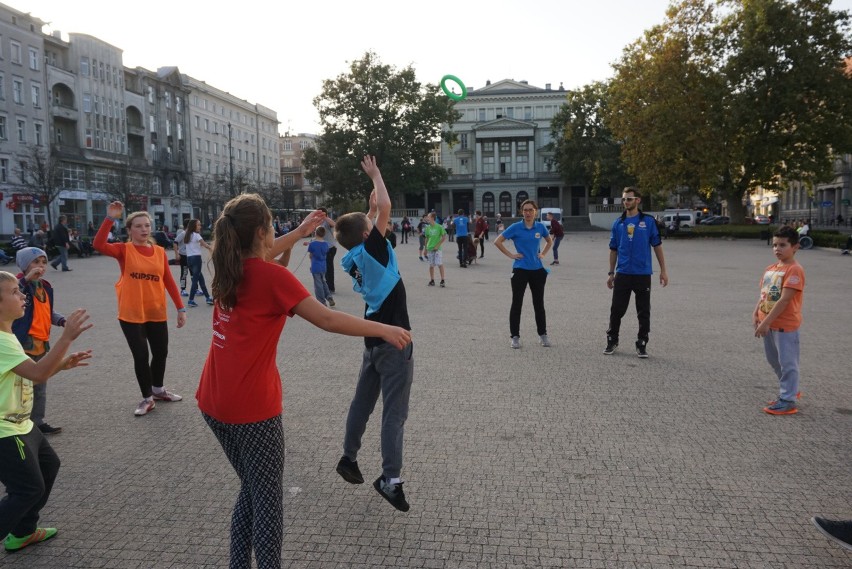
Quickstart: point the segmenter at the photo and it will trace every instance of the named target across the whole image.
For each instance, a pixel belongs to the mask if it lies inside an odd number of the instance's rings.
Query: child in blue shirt
[[[521,205],[523,220],[513,224],[499,235],[494,242],[494,246],[508,257],[514,260],[511,280],[513,297],[510,312],[510,324],[511,348],[520,349],[520,319],[525,291],[528,285],[531,290],[538,336],[543,347],[551,347],[546,326],[546,314],[544,304],[544,290],[548,273],[541,261],[551,248],[553,241],[546,227],[537,220],[538,205],[532,200],[526,200]],[[512,254],[503,244],[506,239],[512,240],[516,251]],[[539,251],[540,242],[543,238],[546,243],[544,249]]]
[[[329,249],[329,244],[324,239],[326,232],[325,228],[321,226],[315,230],[315,239],[308,245],[308,251],[311,261],[311,265],[310,270],[313,277],[315,295],[321,304],[331,306],[336,306],[326,279],[327,265],[326,260]]]
[[[399,349],[379,338],[365,338],[365,346],[359,378],[347,417],[342,456],[335,470],[349,483],[362,484],[364,480],[357,463],[357,456],[368,420],[381,393],[383,401],[381,431],[382,475],[372,484],[378,493],[400,511],[409,511],[409,505],[403,492],[401,476],[404,426],[408,413],[410,392],[413,379],[413,344]],[[352,277],[355,291],[360,293],[366,302],[364,318],[410,330],[405,287],[399,273],[395,252],[383,235],[391,210],[391,201],[374,157],[366,156],[361,166],[373,182],[374,188],[370,196],[370,210],[368,214],[352,213],[341,216],[336,223],[336,236],[339,244],[349,250],[341,262],[342,267]]]

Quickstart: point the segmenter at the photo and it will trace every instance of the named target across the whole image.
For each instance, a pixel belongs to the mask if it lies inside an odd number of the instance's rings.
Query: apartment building
[[[455,107],[463,116],[453,127],[459,141],[452,146],[443,141],[441,145],[441,164],[451,172],[447,181],[441,184],[439,192],[429,192],[427,207],[446,214],[460,209],[470,212],[477,210],[492,218],[498,213],[505,217],[517,216],[520,203],[527,199],[535,199],[541,207],[563,207],[566,215],[587,215],[587,189],[566,187],[556,170],[552,152],[546,148],[551,141],[551,122],[565,101],[566,94],[562,86],[553,90],[550,83],[543,88],[529,85],[527,81],[506,79],[493,83],[489,82],[481,89],[469,89],[466,98],[456,103]]]
[[[29,165],[33,162],[34,152],[47,153],[48,135],[48,110],[49,99],[44,66],[44,41],[41,29],[45,22],[35,17],[4,5],[0,5],[0,200],[5,207],[0,208],[0,233],[12,233],[15,225],[25,230],[36,227],[44,221],[45,206],[38,197],[31,195],[25,182]]]
[[[321,204],[321,198],[320,189],[313,185],[312,181],[306,178],[302,159],[305,150],[315,145],[316,135],[305,133],[294,134],[286,133],[279,137],[281,183],[284,196],[285,208],[290,209],[312,209]]]
[[[280,163],[278,145],[278,126],[277,113],[273,110],[258,104],[251,103],[187,75],[182,75],[183,83],[189,92],[188,101],[190,148],[190,168],[196,184],[220,186],[227,195],[235,195],[243,191],[268,189],[280,185]]]

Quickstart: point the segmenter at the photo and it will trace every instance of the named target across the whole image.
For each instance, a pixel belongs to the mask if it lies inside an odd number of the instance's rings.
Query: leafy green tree
[[[554,157],[561,175],[567,185],[581,184],[589,188],[594,195],[602,187],[621,188],[635,182],[626,171],[621,158],[621,145],[604,122],[608,101],[607,83],[595,82],[578,90],[567,92],[567,100],[552,121],[553,141],[550,146],[555,152]]]
[[[315,147],[306,149],[302,160],[308,177],[321,187],[332,203],[356,202],[369,196],[372,187],[370,181],[360,170],[360,162],[365,153],[377,156],[387,188],[396,194],[421,193],[426,189],[433,189],[446,178],[447,171],[431,161],[431,151],[438,140],[453,141],[451,126],[460,116],[449,99],[442,95],[437,85],[419,83],[411,65],[401,70],[389,65],[383,65],[375,53],[367,51],[362,58],[351,63],[348,73],[323,82],[322,92],[313,102],[319,113],[322,133],[317,137]],[[442,130],[444,124],[450,125],[450,129]]]
[[[831,179],[835,153],[852,150],[852,80],[847,73],[845,60],[852,52],[849,13],[830,9],[830,0],[686,0],[670,7],[666,22],[647,31],[642,39],[627,47],[612,79],[607,123],[618,137],[625,141],[623,158],[644,189],[671,191],[686,185],[710,193],[715,189],[727,203],[733,221],[743,219],[745,194],[757,187],[783,189],[786,181],[798,180],[810,183]]]

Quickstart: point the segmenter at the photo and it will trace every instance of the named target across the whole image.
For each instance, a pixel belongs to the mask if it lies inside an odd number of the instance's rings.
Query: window
[[[507,117],[510,118],[514,118],[514,107],[507,107],[506,112],[507,110]]]
[[[500,174],[506,174],[511,173],[511,156],[500,156]]]
[[[219,145],[218,143],[214,143],[213,146],[213,153],[214,155],[218,155],[219,153]]]
[[[524,109],[524,120],[531,120],[532,118],[532,107],[530,106],[525,106]]]
[[[100,114],[100,98],[98,95],[94,95],[93,100],[93,107],[95,115]]]
[[[205,118],[204,121],[204,128],[205,132],[210,132],[209,123],[209,119]]]
[[[494,143],[492,142],[485,142],[483,145],[483,152],[493,153],[494,149]]]
[[[486,111],[484,108],[480,108],[479,110],[478,108],[478,120],[481,122],[486,120]]]
[[[5,78],[3,74],[4,73],[0,73],[0,100],[5,100]]]
[[[12,63],[20,64],[22,55],[21,45],[19,43],[12,41],[10,45],[11,48],[10,53],[10,58]]]
[[[43,125],[35,122],[34,127],[34,142],[36,146],[43,146]]]
[[[165,92],[164,95],[165,101],[165,105],[167,109],[171,108],[171,93],[169,92]]]
[[[156,176],[152,178],[152,191],[153,193],[158,195],[162,194],[162,189],[161,180],[157,177]]]
[[[200,117],[197,115],[196,114],[194,118],[195,120],[195,128],[200,128]]]
[[[29,54],[29,66],[31,70],[37,71],[40,69],[39,64],[39,53],[37,49],[30,46],[28,50]]]
[[[91,112],[91,95],[89,94],[83,94],[83,110],[86,114]]]
[[[482,161],[483,163],[483,174],[493,175],[495,166],[494,157],[490,156],[488,157],[483,157]]]
[[[510,146],[510,142],[506,141],[500,141],[499,144],[499,148],[501,153],[504,152],[510,152],[511,148]]]
[[[284,141],[284,150],[287,151],[291,151],[292,149],[292,143],[290,139]]]
[[[175,108],[177,113],[181,113],[182,111],[182,98],[180,97],[175,97]]]
[[[206,171],[207,173],[211,173],[211,162],[210,160],[206,160]]]
[[[294,186],[294,177],[290,175],[285,175],[284,178],[284,186],[286,187],[290,187]]]
[[[13,101],[18,104],[23,104],[23,81],[20,79],[13,79]]]
[[[484,192],[482,199],[482,208],[484,216],[495,216],[495,198],[493,192]]]
[[[9,160],[7,159],[0,159],[0,182],[8,182]]]
[[[205,151],[208,153],[212,152],[211,151],[211,141],[207,140],[205,142]]]
[[[89,149],[93,148],[93,130],[89,128],[86,129],[85,138],[86,138],[85,142],[86,148],[90,148]]]
[[[506,217],[510,217],[514,216],[514,212],[512,210],[511,194],[506,191],[500,193],[499,200],[499,208],[501,216]]]
[[[518,155],[516,158],[516,166],[518,174],[525,174],[529,172],[528,163],[528,157],[525,153],[524,155]]]
[[[6,140],[7,138],[7,120],[5,116],[0,116],[0,140]]]
[[[40,97],[40,92],[41,88],[40,85],[32,84],[31,87],[31,92],[32,104],[34,108],[41,108]]]
[[[196,139],[196,150],[200,151],[201,149],[201,139],[202,138],[198,137]]]
[[[154,132],[156,131],[156,121],[154,115],[149,115],[149,131],[153,133]]]
[[[154,102],[154,90],[152,86],[148,86],[147,89],[147,99],[149,103],[153,104]]]
[[[524,140],[520,141],[517,141],[516,145],[517,147],[517,151],[520,152],[527,152],[528,148],[528,141]]]
[[[529,199],[529,194],[525,191],[519,191],[516,196],[516,209],[520,214],[521,208],[521,204],[525,201]]]
[[[18,142],[22,143],[26,143],[26,121],[18,118],[17,123],[17,136]]]
[[[90,73],[89,62],[89,57],[80,57],[80,72],[81,76],[87,77]]]
[[[177,131],[177,138],[178,140],[182,140],[182,125],[181,123],[177,123],[176,127]]]
[[[461,158],[463,159],[460,159],[460,174],[466,175],[469,174],[469,159],[465,158]]]
[[[469,148],[468,143],[468,134],[464,133],[465,134],[460,134],[460,147],[462,150],[466,150]]]
[[[503,108],[501,107],[497,107],[495,110],[495,118],[500,119],[498,118],[503,118]]]

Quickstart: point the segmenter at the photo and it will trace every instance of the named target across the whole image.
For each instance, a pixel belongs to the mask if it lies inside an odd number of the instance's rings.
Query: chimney
[[[490,78],[489,80],[486,80],[486,86],[490,86],[491,84]]]
[[[520,83],[526,85],[528,85],[528,81],[526,80],[521,80]]]
[[[551,83],[546,83],[545,86],[545,90],[550,91],[551,89]]]
[[[564,91],[563,82],[560,82],[560,84],[558,90],[560,91]]]
[[[61,31],[59,30],[55,30],[52,32],[52,36],[53,38],[61,40]]]

